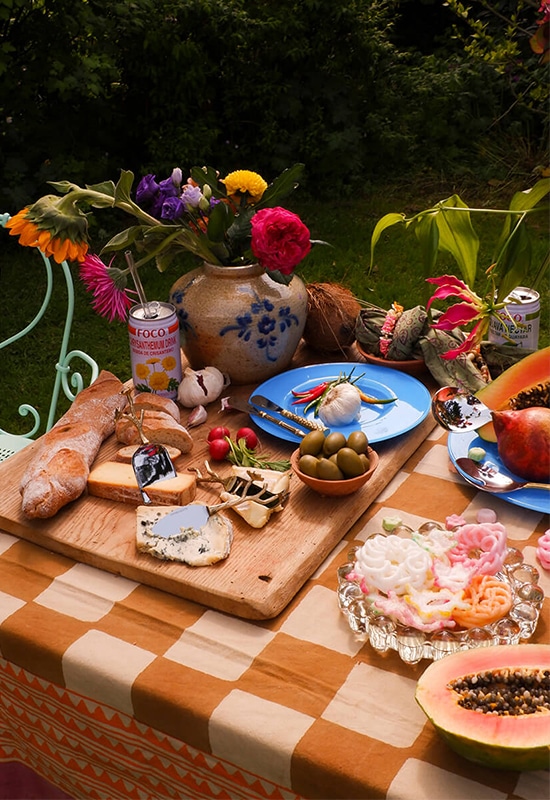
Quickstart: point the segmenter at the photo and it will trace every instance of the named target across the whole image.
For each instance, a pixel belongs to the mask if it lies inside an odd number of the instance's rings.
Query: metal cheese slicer
[[[208,505],[200,503],[192,503],[175,510],[155,522],[152,528],[152,533],[168,538],[178,534],[184,529],[191,528],[198,531],[207,524],[210,517],[223,510],[240,505],[247,500],[269,507],[275,507],[283,503],[288,495],[287,490],[275,493],[268,490],[265,485],[258,481],[258,476],[251,470],[248,478],[233,475],[226,478],[222,478],[212,471],[206,461],[206,469],[208,477],[203,476],[198,468],[190,468],[190,470],[197,473],[197,482],[221,483],[227,492],[236,496],[214,505]]]
[[[144,503],[151,504],[151,500],[144,488],[158,481],[177,477],[177,473],[169,454],[167,450],[162,444],[150,443],[143,433],[143,425],[144,411],[137,415],[131,394],[131,389],[122,391],[128,398],[129,411],[118,412],[117,418],[124,417],[128,418],[137,428],[141,442],[132,457],[132,465],[138,486]]]

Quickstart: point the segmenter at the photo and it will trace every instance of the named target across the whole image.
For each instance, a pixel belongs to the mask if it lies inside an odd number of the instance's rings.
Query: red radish
[[[207,440],[209,442],[220,439],[223,439],[230,436],[230,430],[226,427],[218,426],[211,429],[208,435]]]
[[[258,438],[254,430],[248,427],[243,427],[238,430],[236,437],[237,442],[242,439],[244,439],[246,445],[249,449],[254,450],[258,443]]]
[[[230,445],[226,438],[219,438],[217,439],[213,439],[209,444],[209,449],[210,455],[212,459],[218,461],[222,461],[226,458],[229,453],[230,449]]]

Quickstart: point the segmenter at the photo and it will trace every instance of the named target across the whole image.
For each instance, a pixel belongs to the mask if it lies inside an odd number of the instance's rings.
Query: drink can
[[[137,392],[149,392],[176,400],[178,388],[182,378],[179,325],[175,308],[171,303],[157,302],[134,305],[130,310],[128,325],[133,384]]]
[[[538,346],[540,317],[540,297],[538,292],[525,287],[518,287],[505,298],[506,306],[497,313],[492,315],[490,320],[488,336],[490,342],[501,344],[511,344],[521,348],[537,350]]]

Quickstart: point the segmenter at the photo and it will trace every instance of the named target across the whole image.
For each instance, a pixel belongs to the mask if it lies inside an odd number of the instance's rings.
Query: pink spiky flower
[[[129,308],[136,302],[131,297],[126,287],[126,276],[127,270],[121,270],[112,266],[112,259],[108,267],[97,255],[87,254],[80,266],[80,276],[87,290],[93,293],[94,298],[92,304],[95,311],[106,318],[111,322],[116,319],[126,323]]]

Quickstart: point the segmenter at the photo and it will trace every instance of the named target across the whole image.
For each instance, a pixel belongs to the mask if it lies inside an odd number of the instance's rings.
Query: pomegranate
[[[537,482],[550,482],[550,408],[540,407],[531,407],[526,409],[497,411],[492,412],[493,422],[497,438],[498,453],[504,465],[518,476],[524,479]]]

